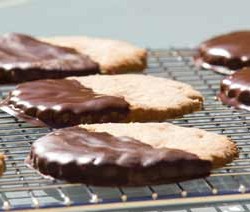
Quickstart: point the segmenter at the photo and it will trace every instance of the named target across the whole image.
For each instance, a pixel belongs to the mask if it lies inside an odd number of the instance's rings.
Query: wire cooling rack
[[[166,185],[135,188],[123,188],[119,187],[109,188],[96,187],[79,184],[69,184],[64,182],[45,179],[32,170],[26,167],[23,162],[29,151],[31,145],[33,141],[50,131],[50,129],[34,127],[11,116],[3,112],[0,112],[0,151],[5,153],[7,157],[7,170],[0,179],[0,209],[5,210],[16,209],[48,208],[61,207],[59,211],[68,210],[72,211],[80,209],[87,211],[105,209],[109,210],[114,209],[146,206],[167,205],[171,207],[177,205],[205,203],[223,201],[243,200],[250,199],[250,112],[231,109],[223,105],[215,99],[216,94],[219,88],[219,81],[223,76],[215,73],[209,70],[199,70],[193,66],[192,57],[196,50],[188,49],[173,49],[171,50],[149,50],[149,64],[146,73],[156,76],[169,78],[180,81],[186,82],[202,92],[206,99],[203,111],[187,115],[180,119],[169,121],[182,126],[191,127],[196,127],[204,129],[229,136],[236,142],[240,150],[240,156],[232,163],[220,169],[214,171],[211,176],[201,179]],[[13,86],[1,86],[0,91],[1,97],[4,97]]]

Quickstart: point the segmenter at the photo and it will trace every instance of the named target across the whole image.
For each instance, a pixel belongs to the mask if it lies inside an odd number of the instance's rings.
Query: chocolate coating
[[[240,69],[247,66],[250,66],[250,31],[237,31],[239,32],[234,32],[227,34],[217,36],[202,43],[199,47],[199,51],[196,57],[197,63],[198,63],[205,68],[210,68],[223,73],[229,74],[236,70]]]
[[[179,150],[166,148],[156,149],[135,139],[128,137],[116,137],[107,133],[94,132],[90,132],[85,129],[76,126],[74,127],[66,128],[55,131],[39,139],[33,143],[30,153],[26,160],[27,164],[36,169],[45,176],[50,176],[54,178],[68,181],[74,183],[82,183],[101,186],[138,186],[169,183],[184,180],[207,176],[211,169],[211,162],[199,159],[196,155]]]
[[[228,105],[232,106],[236,108],[245,109],[250,111],[250,68],[244,68],[227,77],[221,81],[220,92],[217,97],[224,103]]]
[[[41,80],[19,84],[16,87],[1,104],[1,107],[4,111],[7,107],[6,113],[10,111],[11,114],[39,125],[43,123],[48,126],[57,128],[76,125],[82,123],[90,123],[115,122],[119,121],[125,117],[129,110],[129,105],[123,98],[98,94],[93,92],[92,89],[85,87],[75,80],[60,79],[56,80],[50,79],[52,80]]]
[[[56,46],[37,40],[32,37],[22,34],[13,33],[0,36],[0,83],[13,83],[42,79],[63,78],[69,76],[79,76],[100,73],[99,65],[93,61],[86,55],[80,54],[74,49]]]

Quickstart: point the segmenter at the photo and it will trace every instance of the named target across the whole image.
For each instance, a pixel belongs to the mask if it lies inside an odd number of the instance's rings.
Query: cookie
[[[143,122],[152,121],[162,121],[168,118],[175,118],[201,109],[203,100],[202,95],[187,84],[166,79],[145,75],[128,74],[124,75],[93,75],[93,77],[79,77],[56,80],[43,80],[24,83],[17,86],[1,104],[1,109],[11,114],[37,124],[43,124],[53,127],[62,127],[71,126],[82,123],[126,122],[137,121]]]
[[[2,109],[11,114],[23,119],[36,125],[42,125],[46,124],[47,126],[61,128],[59,127],[72,126],[81,123],[90,123],[115,122],[124,119],[129,111],[129,105],[123,98],[95,93],[93,90],[82,85],[78,81],[74,80],[59,79],[57,80],[42,80],[24,83],[17,85],[16,89],[9,94],[2,104]]]
[[[250,111],[250,68],[246,67],[225,78],[221,81],[220,88],[220,93],[218,94],[218,98],[225,104],[233,107],[239,109],[245,109]]]
[[[3,175],[3,174],[5,171],[6,170],[5,157],[1,152],[0,154],[0,176]]]
[[[79,53],[75,50],[70,48],[61,47],[42,42],[30,36],[22,34],[13,33],[0,36],[0,83],[14,83],[34,80],[38,79],[57,78],[63,78],[69,76],[79,76],[100,73],[99,65],[87,56]]]
[[[168,79],[146,75],[127,74],[125,75],[96,75],[84,77],[67,78],[79,81],[83,85],[90,88],[95,92],[124,98],[130,105],[130,112],[124,122],[137,122],[160,121],[177,117],[200,110],[202,108],[203,98],[200,92],[194,89],[189,85],[184,83]]]
[[[201,177],[208,176],[212,168],[220,167],[226,163],[232,161],[237,155],[237,148],[227,137],[218,135],[194,128],[185,128],[163,123],[132,123],[130,124],[102,124],[78,126],[57,130],[39,139],[32,144],[31,150],[26,160],[26,163],[37,170],[43,175],[75,183],[83,183],[91,185],[104,186],[138,186],[153,185],[176,182]]]
[[[101,68],[101,72],[107,74],[115,74],[120,73],[141,71],[146,68],[147,62],[147,52],[145,49],[139,48],[133,45],[123,41],[114,40],[98,38],[94,38],[82,36],[59,36],[55,37],[42,38],[43,41],[51,43],[57,45],[69,47],[74,48],[81,53],[88,55],[92,59],[99,64]]]
[[[199,47],[198,54],[195,59],[197,64],[198,65],[208,69],[212,69],[221,73],[226,74],[230,74],[237,70],[250,65],[250,31],[236,31],[238,32],[233,32],[214,37],[202,43]]]
[[[238,151],[236,146],[230,139],[223,135],[220,135],[200,129],[196,128],[181,127],[168,123],[131,123],[127,124],[117,123],[110,123],[106,124],[80,125],[85,129],[92,132],[106,132],[114,136],[120,137],[124,136],[128,136],[138,140],[155,148],[165,148],[176,149],[184,151],[195,155],[201,160],[210,161],[212,168],[217,168],[221,167],[230,162],[238,155]]]

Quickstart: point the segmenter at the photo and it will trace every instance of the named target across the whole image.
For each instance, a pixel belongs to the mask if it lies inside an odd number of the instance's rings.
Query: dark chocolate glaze
[[[100,73],[99,65],[93,61],[86,55],[80,54],[74,49],[56,46],[37,40],[30,36],[22,34],[13,33],[0,36],[0,83],[14,83],[42,79],[63,78],[69,76],[79,76]]]
[[[26,163],[37,170],[42,174],[46,176],[50,176],[57,179],[64,180],[74,183],[82,183],[101,186],[139,186],[168,183],[184,180],[207,176],[210,172],[212,165],[209,161],[199,159],[196,155],[180,150],[164,148],[156,149],[130,137],[116,137],[104,132],[90,132],[85,129],[76,126],[74,127],[66,128],[55,131],[39,139],[33,143],[30,153],[26,160]]]
[[[117,122],[125,118],[125,117],[129,111],[129,105],[123,98],[112,96],[110,96],[94,93],[92,89],[85,87],[75,80],[62,79],[52,80],[54,79],[41,80],[19,84],[16,87],[1,104],[2,107],[7,107],[14,112],[11,114],[24,119],[33,121],[33,124],[39,124],[41,122],[48,126],[57,128],[76,125],[82,123],[92,123],[113,122]],[[36,123],[34,119],[38,121]]]
[[[236,108],[245,109],[250,111],[250,68],[246,67],[236,72],[230,76],[227,77],[221,81],[220,89],[220,93],[218,94],[218,98],[224,103],[228,105],[232,106]]]
[[[230,70],[237,70],[243,67],[250,66],[250,31],[240,31],[218,36],[204,42],[199,46],[199,52],[197,56],[196,55],[196,60],[200,62],[203,67],[211,68],[215,70],[219,70],[221,66],[226,68]],[[230,73],[230,71],[227,72]]]

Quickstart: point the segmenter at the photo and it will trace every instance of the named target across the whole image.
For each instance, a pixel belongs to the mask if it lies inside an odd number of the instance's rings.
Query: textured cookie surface
[[[221,167],[230,162],[237,156],[238,152],[236,145],[225,136],[220,135],[203,130],[195,128],[190,128],[180,127],[172,124],[166,123],[140,123],[118,124],[113,124],[101,124],[85,125],[81,125],[83,128],[93,132],[106,132],[117,137],[128,136],[134,139],[138,140],[155,148],[165,148],[176,149],[184,151],[195,155],[202,160],[206,160],[211,162],[213,168]]]
[[[199,51],[196,57],[196,61],[198,65],[200,65],[204,68],[212,69],[221,73],[230,74],[236,70],[237,70],[250,65],[250,31],[237,31],[231,33],[220,35],[210,39],[202,43],[199,47]]]
[[[167,79],[145,75],[125,74],[127,75],[96,75],[85,77],[73,77],[68,79],[75,79],[85,86],[91,88],[95,92],[114,96],[123,97],[130,105],[130,112],[126,120],[127,121],[161,121],[170,118],[175,118],[201,109],[203,100],[201,93],[193,89],[190,85],[183,83]]]
[[[137,186],[157,184],[168,183],[195,178],[200,177],[207,176],[211,168],[211,162],[206,160],[202,160],[195,155],[182,150],[170,148],[155,148],[149,145],[127,135],[117,136],[104,132],[96,132],[92,130],[87,130],[78,126],[55,131],[39,139],[33,143],[30,154],[26,160],[28,164],[36,169],[44,175],[73,182],[79,182],[93,185],[110,186]],[[158,134],[150,136],[152,137],[157,136]]]
[[[194,128],[186,128],[164,123],[145,123],[113,124],[103,124],[83,125],[57,130],[39,139],[33,143],[30,153],[26,160],[27,163],[44,175],[59,179],[66,180],[73,183],[78,182],[94,185],[109,186],[136,186],[151,185],[175,182],[207,176],[213,168],[218,168],[232,161],[238,154],[236,145],[225,136],[219,135]]]
[[[143,75],[125,74],[127,75],[95,75],[92,77],[79,77],[56,80],[41,80],[19,84],[7,97],[1,104],[1,109],[11,114],[30,121],[36,124],[40,121],[51,127],[64,127],[84,123],[128,122],[135,121],[141,122],[154,121],[162,121],[168,118],[175,118],[201,109],[203,99],[200,93],[187,84],[161,78]],[[37,86],[41,88],[36,91]]]
[[[96,63],[87,56],[79,53],[74,49],[57,46],[42,42],[30,36],[22,34],[13,33],[0,36],[0,83],[14,83],[39,79],[56,78],[61,78],[69,76],[79,76],[91,74],[95,74],[100,72],[98,64]]]
[[[110,74],[121,73],[136,71],[142,71],[146,66],[147,57],[147,53],[145,49],[138,48],[126,42],[114,40],[107,39],[95,38],[80,36],[71,36],[67,37],[61,36],[57,36],[59,37],[42,38],[43,41],[62,46],[70,47],[74,48],[81,53],[88,55],[95,61],[100,64],[101,69],[102,73],[106,73]]]

